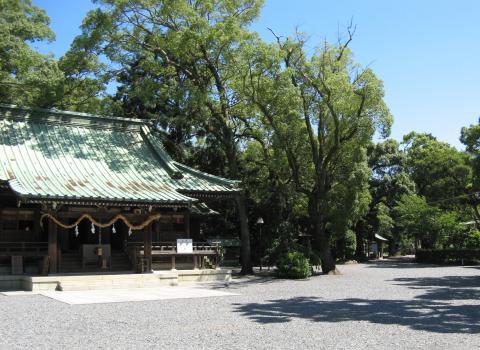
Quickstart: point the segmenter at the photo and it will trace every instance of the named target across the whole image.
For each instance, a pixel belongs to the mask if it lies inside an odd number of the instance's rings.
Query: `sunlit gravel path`
[[[276,280],[266,277],[236,279],[228,286],[221,284],[202,286],[238,294],[210,298],[186,299],[81,305],[70,305],[39,295],[11,296],[0,295],[0,349],[71,349],[92,348],[141,349],[148,348],[173,349],[480,349],[480,267],[444,267],[424,266],[396,260],[368,264],[348,265],[338,267],[343,274],[339,276],[317,276],[301,281]]]

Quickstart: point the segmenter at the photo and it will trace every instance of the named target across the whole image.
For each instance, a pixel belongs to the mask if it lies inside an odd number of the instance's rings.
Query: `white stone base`
[[[178,276],[178,280],[180,284],[183,283],[208,282],[220,281],[229,282],[231,279],[231,270],[223,269],[209,269],[205,270],[177,270]]]
[[[8,275],[0,276],[0,290],[50,291],[71,291],[94,290],[117,289],[144,288],[151,288],[165,286],[175,286],[181,283],[190,283],[220,281],[228,282],[231,278],[231,270],[215,269],[210,270],[186,270],[154,271],[153,273],[145,274],[89,274],[34,276],[10,276]]]

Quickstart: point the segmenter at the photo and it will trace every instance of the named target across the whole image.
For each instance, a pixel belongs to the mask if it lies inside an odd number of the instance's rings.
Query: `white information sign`
[[[192,239],[177,239],[177,253],[193,253],[193,243]]]

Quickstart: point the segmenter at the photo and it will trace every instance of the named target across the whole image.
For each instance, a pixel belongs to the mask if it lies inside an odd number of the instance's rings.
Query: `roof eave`
[[[194,202],[199,201],[193,197],[190,201],[159,200],[157,201],[124,199],[104,198],[81,198],[49,196],[45,196],[35,195],[37,196],[17,194],[19,201],[25,203],[57,203],[75,205],[94,205],[113,206],[128,207],[132,206],[143,207],[185,207],[190,208]]]

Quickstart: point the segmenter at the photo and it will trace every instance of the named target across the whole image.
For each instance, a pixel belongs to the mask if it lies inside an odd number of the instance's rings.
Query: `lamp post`
[[[259,217],[256,222],[256,223],[259,227],[259,246],[258,251],[259,249],[259,255],[260,271],[262,271],[262,251],[261,247],[262,241],[262,226],[264,223],[264,221],[262,217]]]

